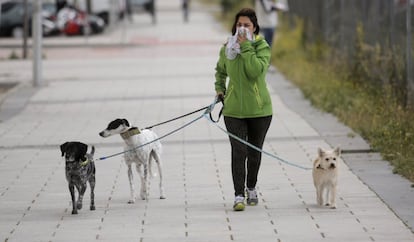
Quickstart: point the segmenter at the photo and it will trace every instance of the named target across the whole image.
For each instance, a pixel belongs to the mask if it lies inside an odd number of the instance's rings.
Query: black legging
[[[245,185],[246,183],[247,188],[255,188],[257,181],[258,172],[260,167],[261,159],[261,153],[230,137],[230,140],[232,151],[231,155],[232,159],[232,172],[235,195],[244,196]],[[264,140],[272,119],[272,116],[265,116],[267,117],[251,118],[243,118],[243,119],[228,117],[224,117],[225,124],[228,131],[229,132],[261,149],[263,146]],[[246,161],[247,163],[247,175],[246,172]],[[246,176],[247,178],[247,184],[246,181]]]

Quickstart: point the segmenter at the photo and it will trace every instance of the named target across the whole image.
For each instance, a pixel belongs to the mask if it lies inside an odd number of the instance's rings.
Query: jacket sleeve
[[[241,44],[241,52],[240,54],[244,61],[244,67],[246,74],[250,80],[255,80],[261,75],[268,70],[270,62],[270,54],[271,56],[270,47],[266,43],[266,42],[262,42],[263,40],[260,40],[262,43],[258,43],[255,47],[250,41],[246,41]]]
[[[215,75],[215,80],[216,78],[215,85],[215,89],[217,93],[221,92],[221,93],[225,94],[226,88],[226,83],[227,75],[225,63],[225,58],[226,58],[224,53],[225,49],[225,47],[222,47],[220,51],[219,58],[218,62],[217,62],[215,70],[216,70]]]

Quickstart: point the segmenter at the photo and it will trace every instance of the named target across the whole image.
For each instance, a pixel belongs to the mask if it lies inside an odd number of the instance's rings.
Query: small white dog
[[[153,159],[157,163],[159,174],[159,179],[160,199],[165,199],[162,177],[161,150],[161,144],[159,140],[139,148],[137,147],[157,139],[159,138],[153,131],[146,129],[141,130],[136,127],[132,127],[126,119],[116,119],[108,124],[107,128],[98,134],[102,137],[108,137],[119,133],[125,143],[124,149],[126,152],[124,158],[128,168],[128,175],[130,186],[131,197],[128,203],[135,203],[135,191],[133,181],[132,164],[135,164],[138,174],[140,175],[141,181],[140,197],[144,200],[148,198],[149,182],[149,178],[152,174],[151,169],[151,162]]]
[[[314,160],[312,175],[313,173],[313,180],[316,190],[317,204],[321,206],[323,205],[328,206],[333,209],[337,208],[336,207],[336,193],[338,177],[338,171],[339,159],[341,152],[340,148],[338,147],[333,150],[329,151],[322,150],[321,148],[318,148],[318,157]]]

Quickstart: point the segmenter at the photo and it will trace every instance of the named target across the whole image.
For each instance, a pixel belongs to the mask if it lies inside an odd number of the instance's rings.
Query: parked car
[[[24,1],[8,1],[1,3],[0,8],[1,8],[0,19],[0,36],[5,36],[17,38],[22,38],[24,33]],[[55,23],[54,18],[55,9],[53,3],[47,2],[42,4],[42,23],[43,35],[46,36],[57,34],[59,32]],[[29,35],[31,34],[33,6],[31,2],[29,2],[27,7],[28,21],[28,31]]]

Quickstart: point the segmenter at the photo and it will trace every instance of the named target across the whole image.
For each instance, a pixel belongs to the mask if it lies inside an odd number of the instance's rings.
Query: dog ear
[[[320,159],[318,158],[314,160],[313,166],[315,169],[320,167]]]
[[[341,151],[340,147],[336,147],[334,150],[334,154],[337,156],[340,156],[341,152]]]
[[[325,151],[320,148],[318,148],[318,157],[321,157],[325,155]]]
[[[130,125],[128,121],[126,120],[128,119],[122,119],[123,123],[124,124],[129,127]]]
[[[95,148],[92,144],[91,155],[93,156],[95,152]]]
[[[88,146],[86,144],[79,142],[79,146],[78,146],[79,148],[76,155],[76,160],[78,160],[85,161],[86,159],[85,154],[86,156]]]
[[[66,152],[66,148],[68,144],[68,142],[66,142],[60,145],[61,154],[62,158]]]

